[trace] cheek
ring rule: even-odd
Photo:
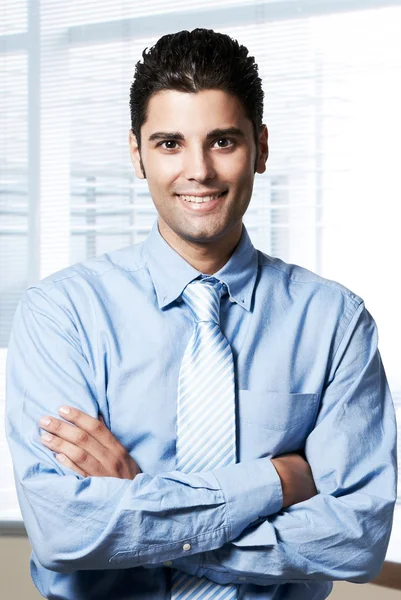
[[[221,161],[218,170],[219,174],[222,179],[226,179],[234,184],[236,183],[242,185],[246,183],[249,179],[253,177],[253,167],[252,158],[248,153],[242,152],[244,153],[238,153],[229,157],[229,160]]]
[[[178,177],[180,172],[178,162],[178,160],[167,160],[153,160],[151,168],[147,170],[149,188],[155,190],[167,191]]]

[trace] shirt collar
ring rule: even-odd
[[[180,297],[187,284],[201,275],[202,273],[193,267],[170,246],[159,232],[158,219],[156,219],[149,234],[144,243],[144,248],[147,265],[156,291],[159,307],[163,308]],[[231,257],[223,267],[212,275],[226,284],[230,297],[248,311],[250,310],[252,295],[257,275],[258,258],[256,250],[251,241],[244,224],[243,224],[241,238]]]

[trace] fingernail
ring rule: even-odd
[[[64,455],[60,454],[59,455],[58,453],[57,458],[60,462],[65,462],[66,458]]]
[[[50,418],[46,417],[42,417],[40,420],[40,424],[45,426],[49,425],[51,421]]]
[[[59,409],[59,413],[60,412],[63,414],[69,414],[70,410],[71,409],[65,406],[61,406]]]
[[[41,439],[48,442],[52,440],[53,439],[53,435],[49,434],[50,433],[46,433],[44,434],[43,434]]]

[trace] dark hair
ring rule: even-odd
[[[142,54],[143,60],[136,63],[134,79],[130,91],[131,128],[137,139],[140,150],[140,129],[146,120],[148,103],[152,95],[161,90],[174,90],[195,93],[202,90],[219,89],[238,97],[244,107],[247,116],[252,122],[256,145],[263,117],[263,93],[262,84],[254,57],[248,55],[248,49],[227,35],[208,29],[197,28],[192,31],[185,30],[177,33],[164,35],[146,53],[147,47]]]

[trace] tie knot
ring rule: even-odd
[[[182,294],[182,297],[190,308],[194,316],[195,322],[206,321],[211,321],[220,324],[220,301],[225,289],[225,284],[214,277],[208,276],[198,280],[194,280],[188,284]]]

